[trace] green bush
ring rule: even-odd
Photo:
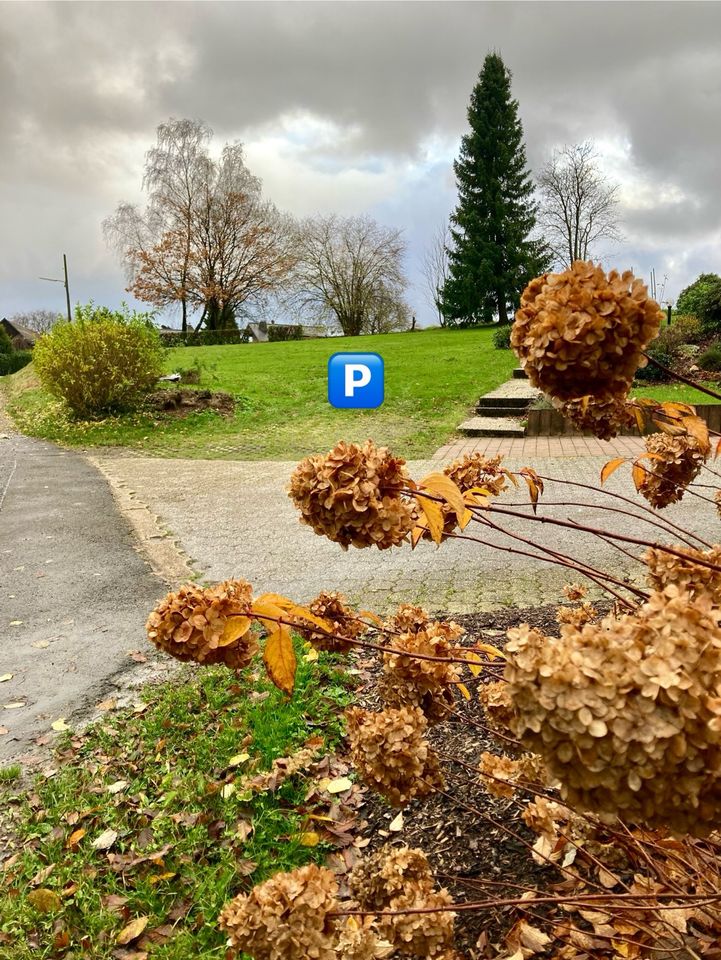
[[[504,324],[499,326],[494,332],[492,337],[493,345],[496,349],[510,349],[510,341],[512,326],[511,324]]]
[[[667,368],[672,368],[677,358],[678,354],[676,349],[664,343],[660,337],[647,346],[646,352],[649,356],[654,359]],[[660,370],[653,364],[649,362],[645,367],[640,368],[636,371],[635,378],[638,380],[648,382],[666,382],[669,378],[667,374]]]
[[[11,354],[13,351],[12,343],[8,334],[4,327],[0,325],[0,356],[5,356]]]
[[[32,351],[27,350],[23,351],[15,351],[11,353],[6,353],[0,352],[0,376],[12,374],[18,371],[30,363],[33,359],[33,355]]]
[[[692,314],[702,319],[704,301],[709,291],[721,285],[721,277],[714,273],[700,274],[700,276],[680,293],[677,301],[676,308],[680,314]]]
[[[234,328],[213,330],[204,329],[197,332],[190,330],[184,332],[177,330],[166,330],[160,331],[160,339],[165,346],[172,347],[187,345],[188,346],[208,346],[238,344],[243,342],[243,331]]]
[[[285,325],[269,324],[267,328],[268,338],[269,342],[282,342],[302,339],[302,334],[303,330],[302,325]]]
[[[145,392],[155,384],[162,371],[163,349],[150,315],[130,312],[125,304],[120,312],[96,306],[92,302],[85,306],[77,305],[74,322],[61,322],[37,342],[34,352],[35,367],[42,384],[49,393],[63,400],[76,417],[90,417],[100,414],[131,409],[137,405]]]
[[[707,371],[717,372],[721,371],[721,343],[718,342],[713,344],[698,357],[697,364],[701,369]]]
[[[703,338],[703,332],[701,323],[697,316],[690,314],[674,314],[671,327],[663,326],[662,331],[669,331],[678,345],[683,344],[698,344]]]

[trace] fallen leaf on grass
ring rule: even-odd
[[[86,834],[86,830],[82,828],[74,831],[69,837],[66,845],[69,849],[73,850],[77,849],[77,847],[80,841]]]
[[[117,706],[117,701],[113,698],[109,698],[111,699],[104,700],[100,702],[96,705],[96,709],[103,711],[107,711],[112,710]]]
[[[228,799],[235,793],[236,789],[235,784],[231,783],[226,783],[228,784],[224,784],[221,790],[221,797],[224,799]]]
[[[154,885],[166,880],[174,877],[177,875],[176,872],[165,872],[160,874],[151,876],[149,879],[150,884]]]
[[[129,651],[128,654],[132,660],[138,663],[143,663],[147,662],[147,657],[139,649],[134,651]]]
[[[306,831],[300,834],[300,842],[302,846],[309,847],[317,846],[320,841],[320,835],[314,831]]]
[[[6,682],[12,679],[14,675],[11,673],[6,673],[8,674],[1,675],[0,678],[0,683],[5,682]]]
[[[65,718],[62,717],[55,721],[51,725],[52,729],[56,731],[61,732],[67,731],[71,729],[69,725],[65,722]]]
[[[144,703],[135,703],[132,708],[134,714],[141,714],[147,710],[150,704]]]
[[[128,781],[124,780],[118,780],[112,784],[107,787],[107,792],[111,794],[116,794],[125,790],[128,786]]]
[[[250,759],[250,754],[246,753],[241,753],[230,758],[228,762],[228,767],[234,767],[240,764],[245,762]]]
[[[253,825],[247,820],[242,819],[238,823],[235,834],[236,838],[242,842],[246,840],[253,832]]]
[[[111,829],[107,829],[92,842],[93,848],[97,850],[107,850],[114,844],[118,837],[118,833]]]
[[[340,793],[350,789],[353,785],[353,783],[348,777],[341,777],[333,780],[326,785],[327,792],[333,794]]]
[[[55,868],[55,864],[50,864],[50,865],[38,871],[33,877],[29,883],[33,886],[42,883],[48,878]]]
[[[149,917],[145,916],[136,918],[123,928],[120,932],[117,938],[116,943],[120,945],[125,945],[138,938],[145,929],[149,921]]]
[[[27,899],[34,909],[41,913],[47,913],[54,912],[60,909],[62,905],[60,898],[57,893],[46,888],[40,888],[29,893]]]

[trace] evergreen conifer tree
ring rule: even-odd
[[[548,257],[543,242],[529,238],[536,225],[536,205],[533,199],[533,183],[527,166],[522,126],[518,116],[518,102],[511,97],[511,74],[497,53],[486,56],[477,84],[473,90],[468,111],[470,130],[462,139],[459,157],[454,164],[459,196],[458,206],[451,218],[451,246],[449,250],[449,274],[442,292],[442,310],[451,325],[493,321],[494,315],[504,324],[512,318],[522,290],[530,279],[547,269]]]

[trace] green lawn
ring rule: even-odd
[[[205,368],[201,386],[229,392],[237,399],[236,416],[227,420],[209,411],[180,420],[158,418],[143,413],[91,422],[74,421],[34,383],[31,368],[5,379],[9,410],[22,430],[31,435],[74,446],[126,446],[165,456],[242,459],[291,459],[330,448],[340,438],[358,442],[370,437],[407,457],[427,457],[443,444],[470,412],[480,396],[509,378],[516,361],[511,351],[492,348],[492,329],[455,331],[435,330],[385,335],[296,342],[172,349],[167,356],[167,371],[181,370],[200,362]],[[331,354],[338,351],[377,351],[385,361],[385,403],[372,411],[335,410],[327,402],[326,364]]]
[[[661,401],[671,401],[694,404],[692,405],[711,404],[721,402],[691,387],[680,384],[666,384],[654,386],[646,386],[635,388],[630,392],[633,397],[645,397]],[[707,388],[720,392],[721,385],[716,383],[704,383]]]

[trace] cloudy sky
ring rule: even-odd
[[[721,272],[721,3],[710,3],[252,2],[0,2],[0,316],[35,307],[63,308],[63,288],[37,278],[60,275],[62,252],[68,253],[72,298],[115,304],[125,298],[123,273],[102,240],[101,222],[121,200],[139,201],[144,152],[153,144],[156,125],[170,117],[204,118],[215,131],[217,142],[243,140],[250,169],[262,178],[266,195],[296,216],[318,212],[365,213],[404,229],[408,244],[409,300],[420,319],[431,321],[417,267],[431,235],[456,203],[452,162],[465,129],[467,102],[486,53],[498,50],[512,71],[531,168],[538,171],[554,147],[594,139],[606,174],[621,184],[624,244],[603,252],[607,265],[630,266],[646,277],[653,266],[670,299],[702,271]]]

